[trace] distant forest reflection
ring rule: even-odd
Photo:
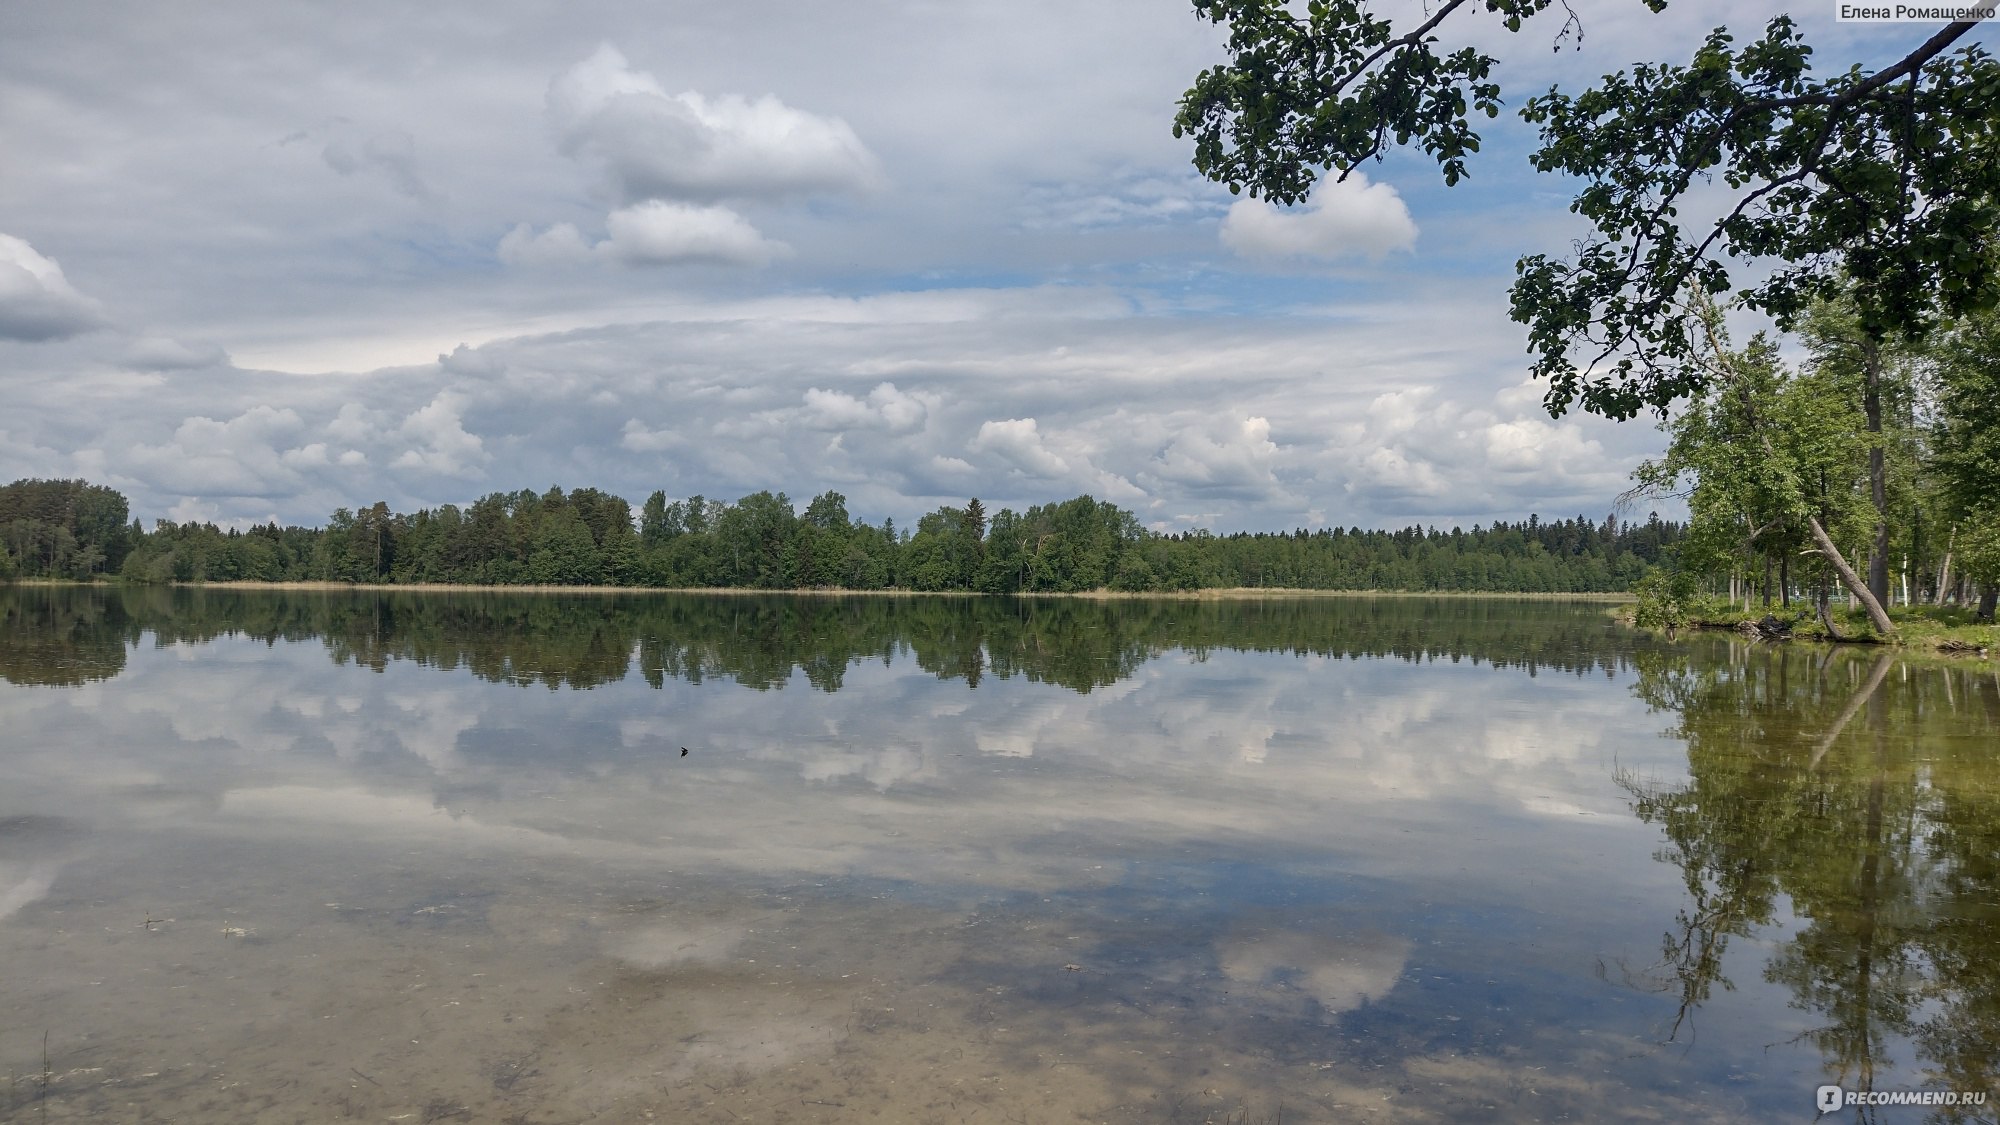
[[[1578,674],[1619,668],[1637,638],[1607,639],[1612,626],[1601,605],[1571,602],[1558,611],[1523,614],[1512,599],[1378,598],[1119,600],[1032,597],[717,595],[528,595],[475,592],[257,591],[146,587],[0,587],[0,677],[18,684],[71,685],[117,676],[132,645],[206,642],[232,634],[270,642],[323,639],[336,663],[382,668],[401,659],[444,670],[464,669],[488,681],[587,689],[638,675],[657,688],[671,678],[697,683],[721,677],[758,690],[782,687],[797,674],[821,691],[838,691],[851,665],[908,655],[920,668],[976,688],[984,677],[1020,678],[1086,692],[1126,679],[1148,661],[1176,649],[1200,659],[1217,649],[1331,657],[1462,661]]]

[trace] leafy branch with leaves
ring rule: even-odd
[[[1703,388],[1702,341],[1691,298],[1727,296],[1789,328],[1810,306],[1848,284],[1871,338],[1917,337],[1941,322],[2000,304],[2000,63],[1977,44],[1959,45],[1976,24],[1950,23],[1889,66],[1816,74],[1812,49],[1788,16],[1778,16],[1745,45],[1723,27],[1710,32],[1687,65],[1639,64],[1573,96],[1554,89],[1526,101],[1520,115],[1541,134],[1533,166],[1582,181],[1570,208],[1593,228],[1565,258],[1534,252],[1518,260],[1511,314],[1527,327],[1533,372],[1549,382],[1544,405],[1558,417],[1573,406],[1617,420],[1668,408]],[[1548,0],[1445,0],[1404,31],[1357,0],[1311,0],[1302,16],[1281,0],[1195,0],[1198,16],[1229,28],[1228,61],[1202,73],[1180,101],[1175,134],[1193,137],[1196,169],[1235,191],[1285,204],[1300,202],[1322,173],[1344,176],[1393,147],[1418,147],[1435,158],[1447,185],[1463,180],[1481,141],[1474,118],[1496,118],[1503,103],[1493,56],[1473,46],[1445,47],[1443,27],[1483,10],[1513,32],[1554,5]],[[1726,198],[1715,216],[1683,225],[1682,211],[1706,201],[1694,193],[1720,183]],[[1582,37],[1582,21],[1567,3],[1555,44]]]

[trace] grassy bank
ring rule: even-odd
[[[1972,608],[1961,606],[1895,606],[1889,611],[1897,633],[1886,637],[1875,632],[1865,612],[1860,607],[1831,609],[1830,614],[1836,635],[1830,634],[1809,605],[1799,601],[1788,607],[1737,607],[1719,599],[1697,600],[1687,605],[1683,628],[1752,631],[1768,617],[1788,628],[1791,639],[1840,643],[1882,644],[1911,650],[1978,657],[2000,654],[2000,624],[1977,622]],[[1635,605],[1617,610],[1617,617],[1629,624],[1635,624]]]
[[[1179,591],[1145,591],[1137,592],[1098,590],[1069,593],[1028,593],[1015,596],[1032,597],[1074,597],[1106,600],[1137,599],[1222,600],[1328,598],[1436,598],[1480,600],[1578,601],[1620,603],[1632,601],[1634,596],[1626,593],[1568,593],[1404,590],[1338,590],[1267,587],[1234,587]]]
[[[289,582],[232,581],[172,583],[177,588],[217,590],[315,592],[438,592],[449,593],[605,595],[655,594],[750,595],[784,594],[806,596],[857,596],[861,595],[914,596],[916,592],[907,590],[851,590],[836,588],[814,588],[779,590],[738,587],[663,587],[584,585],[507,585],[452,583],[400,583],[360,584],[331,581],[295,581]],[[945,596],[970,596],[960,592],[948,592]]]
[[[0,586],[33,587],[87,587],[117,585],[119,580],[110,576],[100,575],[89,579],[81,579],[39,576],[17,577],[0,580]]]

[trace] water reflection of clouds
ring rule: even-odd
[[[0,817],[0,921],[50,893],[60,869],[80,849],[82,832],[74,825],[57,817],[26,815]]]
[[[1385,998],[1402,977],[1412,946],[1407,938],[1368,931],[1331,934],[1287,930],[1267,931],[1248,930],[1231,933],[1216,944],[1219,967],[1234,985],[1273,1007],[1290,1007],[1296,999],[1310,999],[1326,1015],[1341,1013]]]
[[[428,763],[443,777],[459,776],[466,767],[459,750],[463,736],[480,724],[480,713],[457,693],[436,689],[391,691],[385,694],[384,702],[395,711],[386,717],[393,736],[403,749]]]
[[[0,860],[0,921],[23,907],[44,897],[52,887],[60,864],[52,861],[26,863],[9,860]]]
[[[1040,1048],[1064,1041],[1095,1052],[1063,1099],[1107,1106],[1177,1073],[1175,1059],[1235,1057],[1243,1068],[1335,1043],[1336,1023],[1411,1004],[1412,957],[1439,964],[1431,902],[1447,897],[1469,916],[1445,927],[1452,941],[1508,910],[1532,918],[1611,900],[1636,867],[1605,859],[1577,811],[1622,809],[1606,765],[1612,750],[1671,755],[1622,685],[1471,665],[1447,669],[1216,650],[1204,660],[1156,659],[1110,689],[1081,693],[1024,679],[989,679],[973,692],[900,660],[856,662],[839,692],[747,690],[725,680],[651,688],[634,678],[585,691],[524,690],[392,660],[383,673],[329,664],[320,645],[222,641],[188,654],[135,652],[123,676],[74,708],[59,693],[0,690],[0,714],[45,735],[14,758],[47,796],[97,824],[164,827],[299,857],[383,847],[458,881],[470,863],[498,873],[490,926],[503,942],[573,967],[535,1027],[557,1050],[537,1065],[557,1074],[562,1050],[601,1109],[704,1073],[770,1073],[913,1050],[941,1035],[969,1052],[968,1083],[999,1067],[1041,1068]],[[64,871],[0,859],[0,891],[45,896]],[[697,906],[683,900],[692,879],[740,896]],[[1412,1046],[1412,1067],[1456,1049],[1445,1037]],[[884,910],[917,916],[901,941],[884,934]],[[741,891],[791,882],[796,899]],[[624,898],[644,889],[663,901],[640,909]]]
[[[991,681],[971,693],[903,664],[858,663],[841,692],[761,691],[671,681],[660,691],[631,680],[586,692],[538,692],[468,680],[443,687],[432,670],[394,663],[383,674],[328,667],[318,646],[220,641],[208,647],[227,674],[175,650],[172,662],[135,658],[115,694],[97,684],[85,739],[155,778],[167,762],[183,785],[295,787],[287,818],[419,820],[356,808],[352,794],[368,790],[428,810],[448,786],[490,827],[529,821],[539,833],[648,842],[663,819],[674,825],[677,861],[763,869],[774,863],[902,877],[977,866],[1005,887],[1057,878],[1037,861],[1038,836],[1074,824],[1126,846],[1212,836],[1415,859],[1438,845],[1382,840],[1371,825],[1391,803],[1404,825],[1452,824],[1470,801],[1499,831],[1508,817],[1623,811],[1602,765],[1606,737],[1653,738],[1631,701],[1598,681],[1543,677],[1533,715],[1518,702],[1517,672],[1470,665],[1432,669],[1421,686],[1400,663],[1215,652],[1203,661],[1154,661],[1113,690],[1081,694],[1020,681]],[[586,825],[533,798],[561,782]],[[86,785],[120,775],[100,759]],[[343,794],[315,804],[312,786]],[[784,826],[777,834],[745,831],[757,824]],[[680,744],[700,746],[697,756],[679,759]]]

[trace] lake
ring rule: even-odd
[[[1892,654],[1683,635],[1677,644],[1616,626],[1599,603],[1404,597],[1187,601],[0,589],[0,1119],[168,1121],[1185,1122],[1813,1120],[1815,1088],[1994,1092],[2000,1035],[2000,680],[1989,662],[1907,663]],[[1841,1109],[1839,1120],[1993,1120],[1992,1107]]]

